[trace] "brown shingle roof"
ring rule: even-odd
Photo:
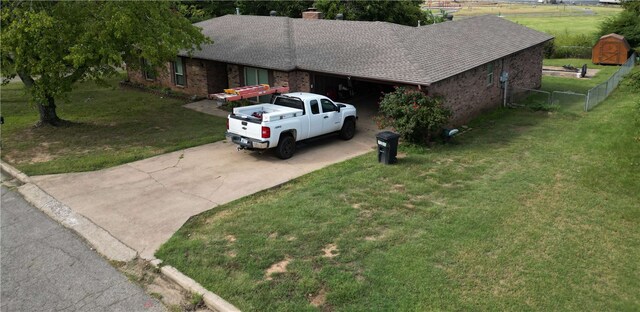
[[[214,44],[204,46],[202,50],[193,53],[193,57],[286,71],[297,69],[413,84],[429,84],[552,39],[550,35],[530,29],[495,16],[483,16],[419,27],[411,27],[381,22],[291,19],[286,17],[228,15],[194,24],[202,29],[203,33],[214,40]]]

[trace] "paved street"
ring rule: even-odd
[[[31,206],[19,195],[2,185],[0,239],[0,263],[1,281],[0,310],[4,312],[19,311],[165,311],[164,306],[156,300],[145,294],[141,288],[132,283],[90,248],[85,242],[70,231],[52,220],[42,212]]]

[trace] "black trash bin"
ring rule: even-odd
[[[376,134],[378,149],[378,161],[385,164],[392,164],[397,162],[397,148],[400,135],[396,133],[389,131],[384,131]]]

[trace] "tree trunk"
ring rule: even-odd
[[[48,125],[55,126],[59,126],[62,124],[62,120],[57,116],[56,109],[55,100],[53,97],[47,96],[47,103],[38,102],[37,104],[39,111],[40,119],[37,126]]]

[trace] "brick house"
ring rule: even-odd
[[[554,37],[494,16],[489,15],[419,27],[412,27],[383,22],[324,20],[320,12],[305,12],[302,19],[284,17],[231,15],[211,19],[194,24],[215,42],[190,55],[182,54],[175,60],[159,70],[156,76],[138,71],[128,71],[130,81],[150,85],[157,85],[188,94],[201,96],[221,92],[223,88],[264,83],[275,85],[288,85],[292,91],[314,92],[328,95],[333,98],[339,96],[338,89],[346,88],[360,95],[367,93],[379,95],[381,91],[390,91],[393,86],[409,86],[430,94],[445,96],[445,103],[453,110],[452,124],[462,124],[484,111],[500,105],[503,92],[500,81],[501,73],[508,73],[509,85],[525,88],[540,88],[544,44]]]

